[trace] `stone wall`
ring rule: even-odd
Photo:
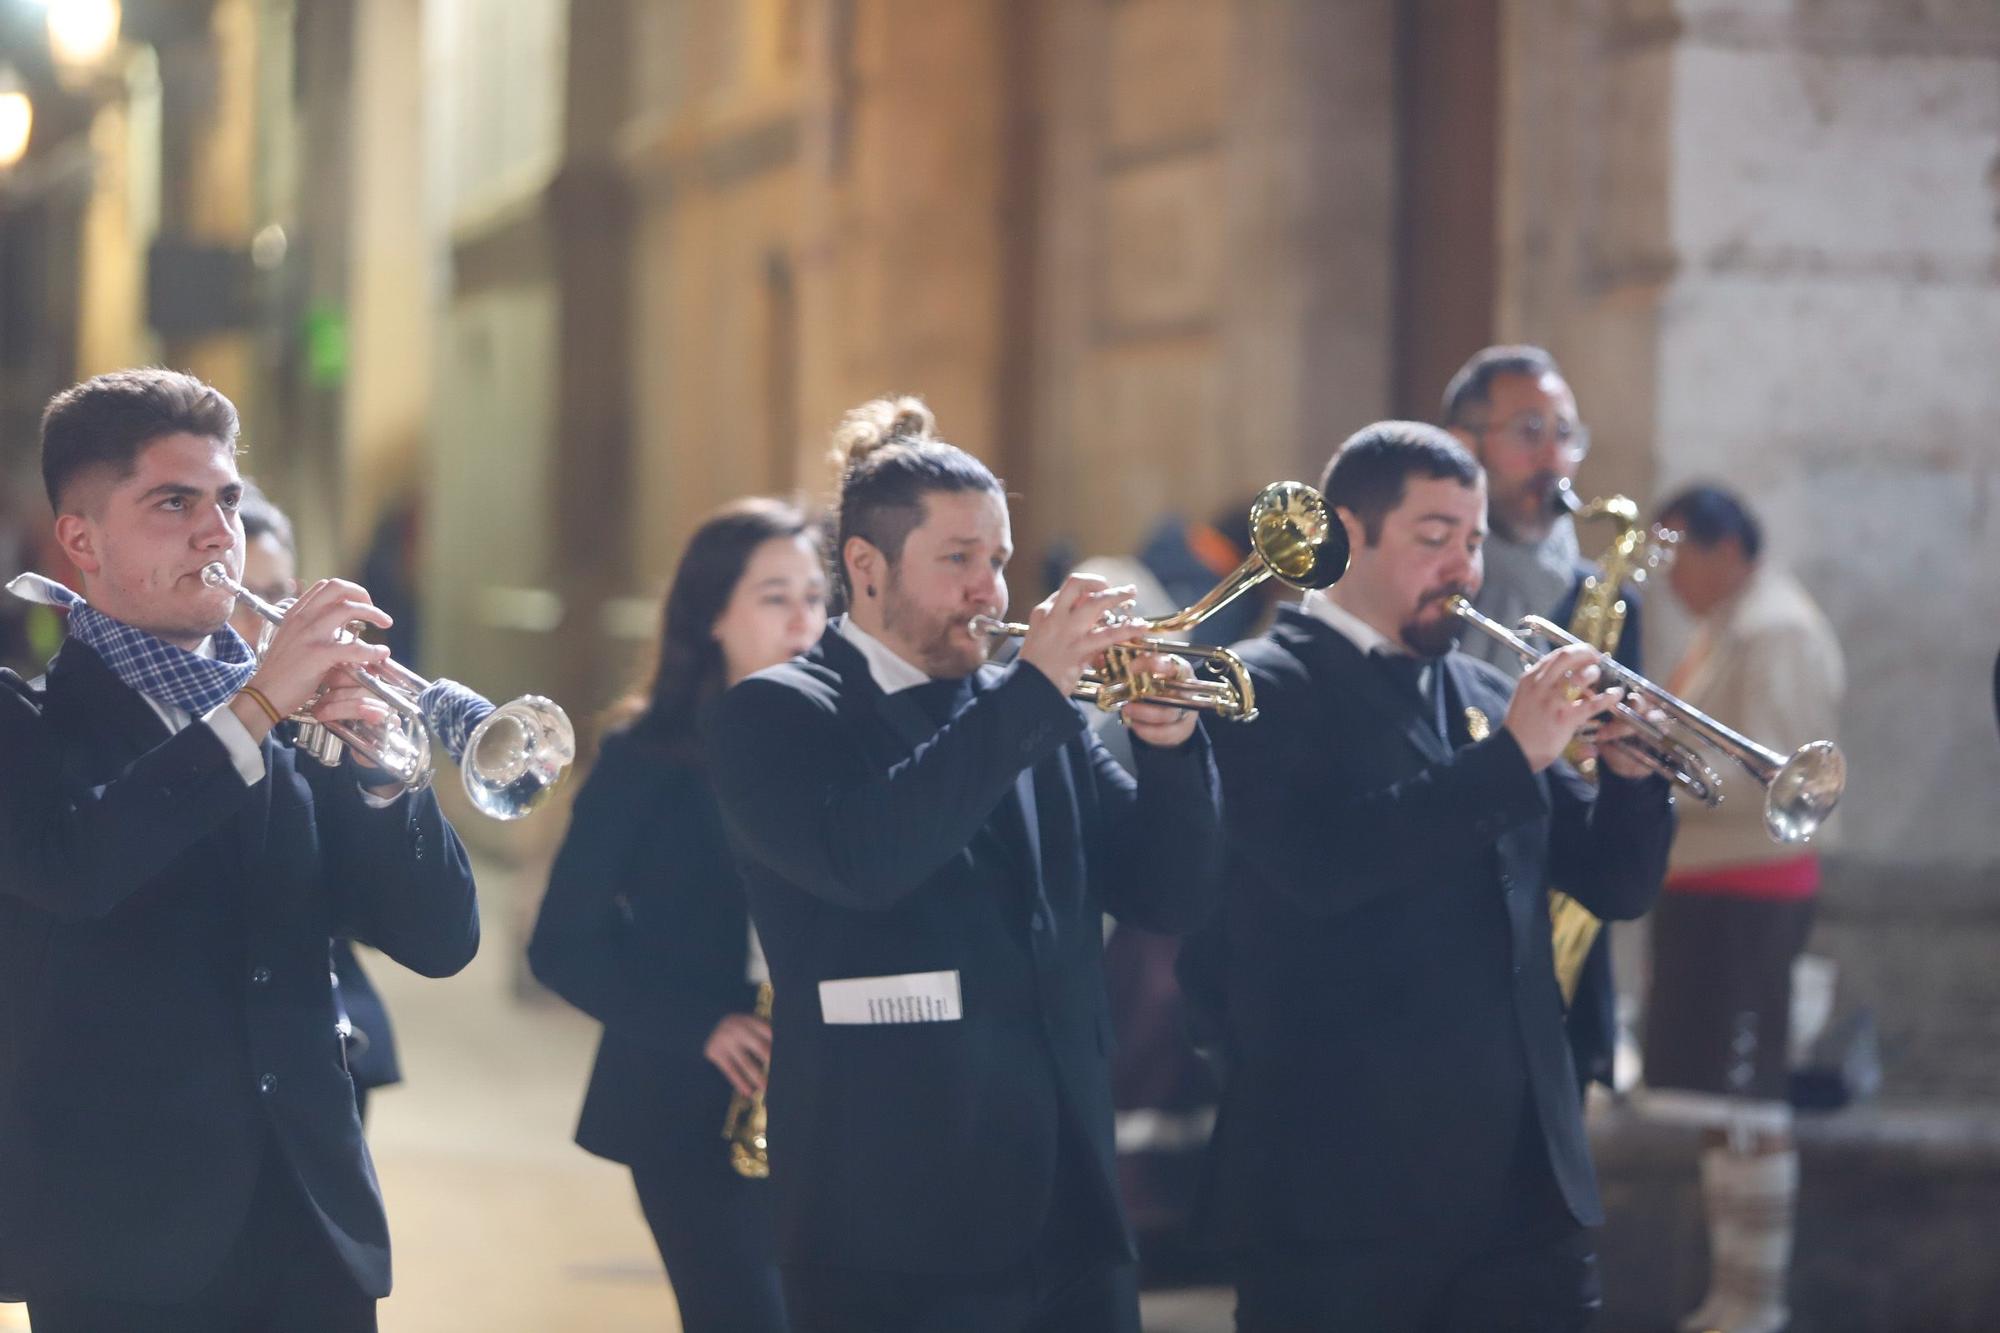
[[[2000,1066],[1986,1056],[2000,1008],[1992,961],[2000,950],[2000,844],[1990,815],[2000,771],[1988,683],[2000,637],[1999,382],[1990,369],[2000,340],[2000,10],[1978,0],[1887,6],[1837,0],[1713,0],[1535,3],[1511,6],[1502,332],[1547,341],[1565,361],[1604,446],[1585,472],[1585,490],[1621,488],[1650,499],[1692,479],[1719,479],[1744,491],[1765,518],[1774,557],[1796,569],[1833,621],[1845,653],[1849,688],[1840,727],[1852,781],[1828,843],[1830,882],[1815,946],[1842,960],[1848,1001],[1874,1004],[1884,1021],[1892,1092],[2000,1095]],[[1682,627],[1663,604],[1650,660],[1671,662]]]

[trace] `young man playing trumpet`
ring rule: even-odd
[[[1209,746],[1193,714],[1144,703],[1126,708],[1137,749],[1137,784],[1104,752],[1069,699],[1089,663],[1131,631],[1105,621],[1131,594],[1077,575],[1033,611],[1019,657],[1005,669],[985,665],[988,643],[968,622],[1004,610],[1011,541],[1005,492],[981,462],[934,437],[929,411],[913,400],[878,401],[851,413],[841,432],[837,572],[848,607],[804,657],[749,677],[723,697],[710,741],[716,791],[743,858],[745,882],[776,993],[767,1122],[787,1309],[795,1327],[817,1333],[1107,1333],[1138,1328],[1132,1247],[1116,1190],[1101,939],[1105,911],[1169,932],[1198,925],[1220,888],[1223,839]]]
[[[234,406],[192,376],[149,368],[103,375],[57,395],[43,416],[42,465],[60,545],[75,568],[81,595],[42,579],[17,580],[17,590],[68,609],[68,638],[41,681],[0,674],[0,1172],[0,1271],[25,1292],[36,1333],[371,1330],[390,1281],[387,1230],[347,1071],[327,959],[330,937],[359,937],[425,975],[451,975],[471,959],[479,937],[473,883],[462,848],[430,793],[406,793],[364,766],[323,767],[274,742],[275,723],[308,704],[321,719],[380,720],[382,708],[346,674],[387,656],[343,631],[353,622],[388,623],[356,585],[323,580],[304,593],[258,662],[227,624],[233,598],[201,578],[212,561],[240,578],[244,556]]]
[[[1614,745],[1600,746],[1604,776],[1595,792],[1558,758],[1581,727],[1605,710],[1594,652],[1576,647],[1549,653],[1516,684],[1453,647],[1462,627],[1452,603],[1478,590],[1488,509],[1482,470],[1462,446],[1436,427],[1386,421],[1355,434],[1334,457],[1321,490],[1351,539],[1349,571],[1239,650],[1256,682],[1259,720],[1215,733],[1237,872],[1224,915],[1227,1045],[1232,1057],[1201,1223],[1211,1240],[1237,1255],[1240,1333],[1349,1328],[1391,1333],[1582,1329],[1598,1301],[1589,1229],[1602,1221],[1554,978],[1546,888],[1553,875],[1600,917],[1622,919],[1645,912],[1658,888],[1673,827],[1667,785]],[[1606,720],[1600,741],[1622,734]]]

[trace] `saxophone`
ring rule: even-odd
[[[1605,656],[1616,654],[1629,611],[1622,590],[1627,583],[1638,584],[1669,558],[1676,535],[1642,524],[1636,503],[1627,496],[1615,495],[1582,502],[1565,479],[1559,482],[1552,501],[1579,523],[1599,518],[1609,518],[1617,527],[1617,535],[1582,584],[1568,630]],[[1573,1001],[1583,967],[1603,923],[1567,893],[1552,889],[1549,898],[1555,970],[1566,1008]],[[1594,776],[1594,764],[1578,763],[1585,776]]]
[[[729,1106],[721,1136],[728,1142],[731,1165],[738,1174],[748,1179],[763,1179],[769,1177],[766,1106],[763,1091],[752,1096],[736,1093]],[[772,1013],[773,989],[769,982],[759,985],[754,1011],[755,1017],[768,1022]]]

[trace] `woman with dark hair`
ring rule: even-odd
[[[786,1318],[772,1251],[768,1182],[737,1175],[721,1132],[731,1096],[761,1092],[770,1055],[770,1025],[751,1011],[763,964],[709,783],[704,727],[714,701],[735,681],[799,654],[818,640],[825,622],[826,578],[814,530],[795,508],[770,499],[729,504],[702,524],[688,545],[665,603],[658,664],[649,687],[618,707],[557,859],[528,952],[535,976],[605,1027],[575,1140],[589,1152],[627,1165],[677,1297],[686,1333],[782,1333]]]

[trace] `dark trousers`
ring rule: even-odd
[[[1244,1255],[1238,1265],[1237,1333],[1566,1333],[1581,1333],[1603,1303],[1592,1233],[1575,1223],[1554,1179],[1536,1115],[1526,1114],[1500,1194],[1481,1203],[1471,1200],[1456,1222],[1423,1236],[1332,1241],[1302,1250],[1275,1249]]]
[[[34,1333],[375,1333],[376,1301],[357,1287],[275,1147],[265,1155],[252,1203],[241,1231],[219,1270],[193,1298],[170,1306],[107,1299],[80,1293],[36,1293],[27,1302]]]
[[[786,1264],[782,1272],[794,1333],[1139,1333],[1137,1273],[1126,1254],[1125,1227],[1117,1202],[1110,1198],[1068,1123],[1059,1130],[1053,1196],[1041,1230],[1027,1259],[992,1274],[913,1274]]]
[[[1132,1264],[1054,1269],[1044,1262],[1028,1261],[993,1274],[906,1274],[788,1265],[783,1269],[786,1296],[796,1333],[1137,1333],[1137,1282]]]
[[[1504,1243],[1454,1262],[1424,1242],[1359,1241],[1320,1251],[1256,1255],[1243,1261],[1238,1273],[1237,1333],[1538,1333],[1577,1333],[1587,1327],[1602,1302],[1591,1235],[1577,1228],[1564,1236]]]
[[[769,1182],[739,1177],[728,1164],[725,1145],[719,1135],[699,1149],[659,1162],[631,1167],[639,1202],[660,1252],[679,1306],[683,1333],[787,1333],[785,1300],[773,1254],[773,1224]]]

